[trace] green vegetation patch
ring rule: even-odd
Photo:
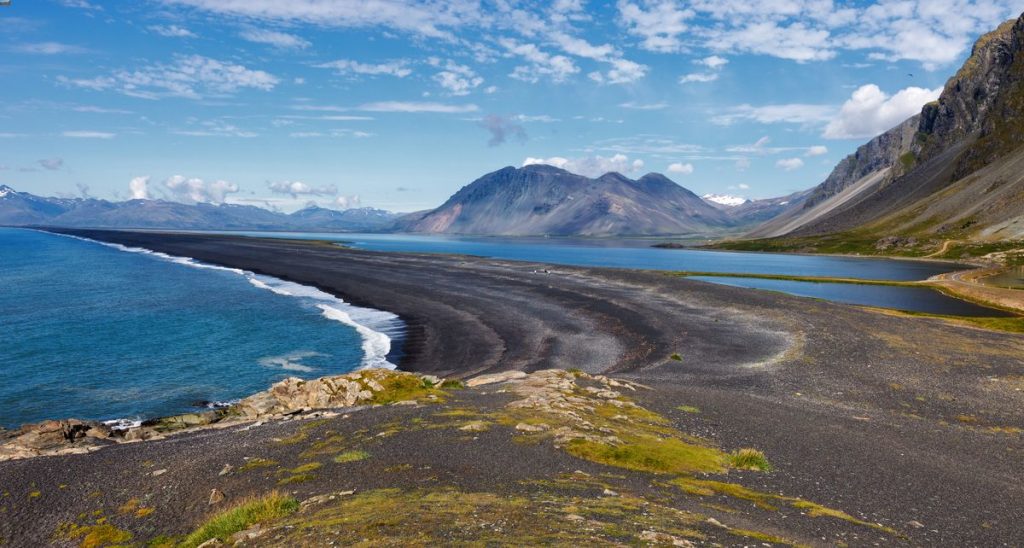
[[[371,457],[369,452],[361,450],[351,450],[339,454],[332,459],[334,463],[346,463],[359,461],[367,459]]]
[[[809,517],[830,517],[898,536],[898,532],[891,528],[875,523],[868,522],[854,517],[845,512],[798,498],[762,492],[747,488],[737,484],[689,477],[681,477],[670,482],[689,494],[707,497],[717,495],[722,495],[744,500],[748,500],[764,510],[776,510],[776,504],[786,504],[793,508],[801,510]]]
[[[388,404],[400,401],[432,401],[439,402],[445,400],[446,392],[436,387],[428,380],[413,374],[393,374],[376,379],[384,389],[373,393],[372,404]]]
[[[604,443],[587,440],[573,440],[565,446],[566,451],[577,457],[607,465],[633,470],[657,473],[687,474],[696,473],[720,473],[725,471],[728,459],[720,450],[685,442],[679,439],[643,435],[625,436],[621,444]]]
[[[737,469],[753,470],[767,472],[771,471],[772,467],[762,451],[749,448],[745,448],[734,452],[729,455],[729,462],[731,466]]]
[[[226,542],[231,535],[249,528],[254,525],[261,524],[282,518],[299,510],[299,503],[293,498],[282,495],[276,492],[272,492],[266,496],[241,502],[235,506],[213,516],[192,533],[188,535],[180,545],[181,548],[194,548],[207,541],[215,538]]]
[[[88,525],[66,524],[58,529],[58,538],[77,542],[81,548],[98,548],[123,545],[131,541],[133,534],[105,522],[105,518],[99,518],[96,523]]]
[[[277,466],[278,462],[274,460],[261,458],[252,458],[238,468],[238,472],[244,472],[257,469]]]
[[[676,409],[685,413],[695,414],[700,413],[700,409],[698,407],[687,405],[681,405],[676,407]]]
[[[585,497],[567,496],[542,490],[525,495],[503,495],[485,492],[468,492],[447,488],[425,490],[382,489],[358,494],[310,514],[297,515],[277,522],[275,528],[260,541],[268,546],[290,546],[303,544],[309,538],[330,538],[340,545],[380,545],[395,546],[443,544],[448,545],[618,545],[667,544],[704,541],[708,535],[700,529],[710,529],[703,516],[654,503],[628,495],[609,497]]]

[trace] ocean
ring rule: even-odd
[[[247,272],[197,263],[193,260],[30,230],[0,228],[0,428],[53,418],[133,421],[191,411],[219,402],[228,402],[268,388],[272,383],[289,376],[312,378],[368,367],[394,367],[388,360],[394,338],[401,336],[402,322],[391,313],[354,307],[317,289]]]

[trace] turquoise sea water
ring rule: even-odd
[[[128,252],[103,244],[32,231],[0,228],[0,426],[9,428],[43,419],[69,417],[106,420],[147,418],[189,411],[206,402],[220,402],[250,395],[287,376],[314,377],[348,371],[364,365],[386,366],[391,337],[401,331],[398,319],[389,313],[355,308],[317,290],[270,278],[143,252]]]

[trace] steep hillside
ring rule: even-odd
[[[427,233],[515,235],[584,235],[588,236],[693,234],[723,229],[735,224],[728,214],[710,205],[699,197],[660,174],[651,173],[635,181],[616,173],[609,173],[595,179],[579,176],[551,166],[533,165],[520,168],[507,167],[482,177],[463,188],[437,209],[402,220],[396,228],[403,231]]]
[[[813,245],[812,239],[827,235],[846,234],[852,239],[911,238],[927,247],[947,239],[982,241],[1024,238],[1024,95],[1024,18],[1006,23],[978,40],[963,67],[948,81],[939,99],[923,108],[921,113],[864,145],[840,163],[826,181],[814,189],[806,202],[752,231],[749,236],[757,238],[804,238],[803,246]]]

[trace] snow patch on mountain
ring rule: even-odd
[[[750,201],[745,198],[736,196],[715,194],[705,194],[702,198],[706,201],[718,204],[732,207],[733,206],[738,206],[746,203]]]

